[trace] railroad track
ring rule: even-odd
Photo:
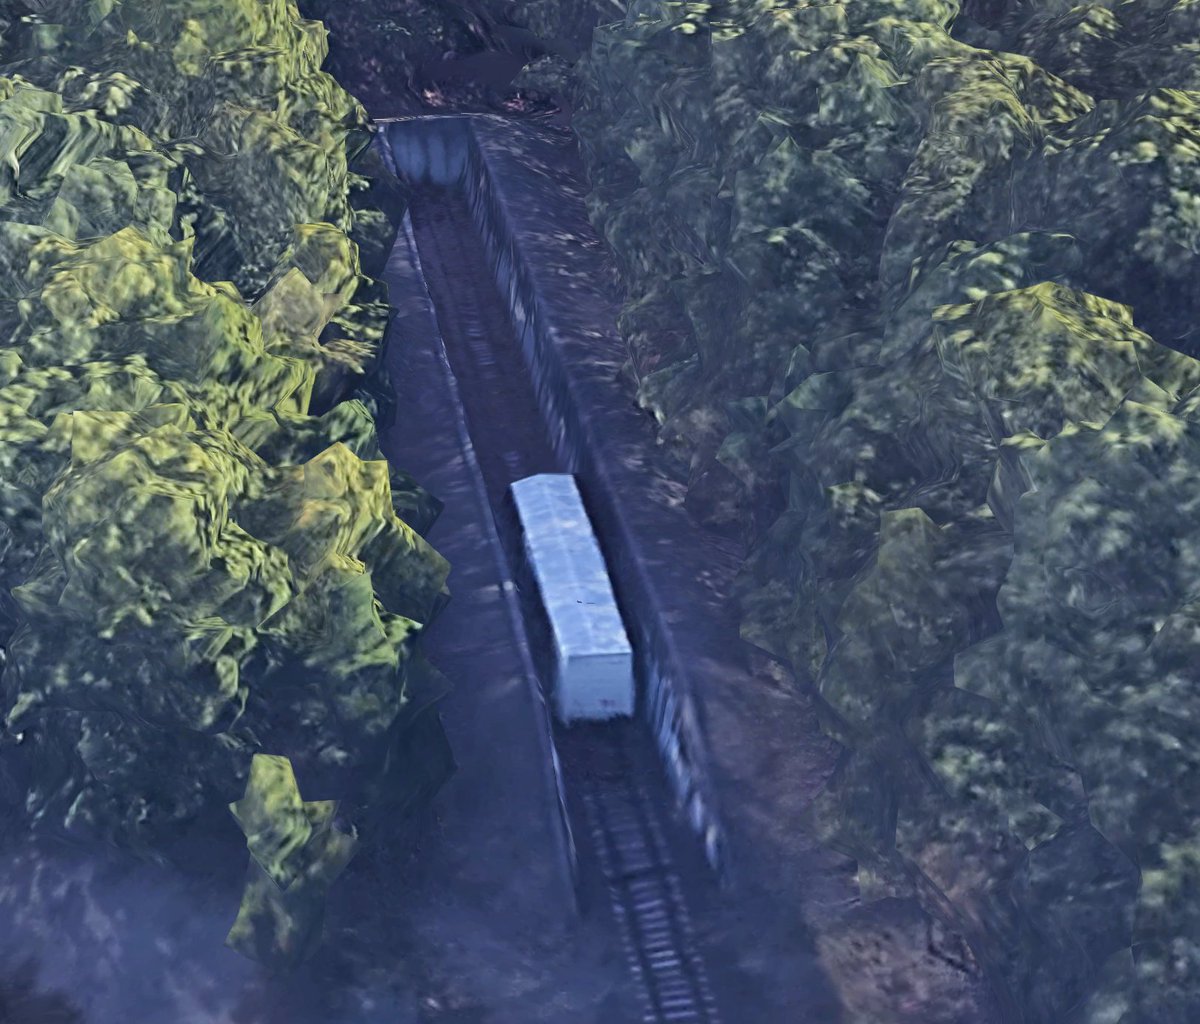
[[[659,800],[650,792],[629,749],[631,730],[625,723],[603,740],[593,742],[587,770],[571,772],[585,813],[587,832],[604,880],[609,903],[620,933],[625,960],[641,998],[643,1023],[718,1024],[720,1018],[689,916],[680,875],[674,860]]]
[[[601,895],[611,911],[633,984],[640,999],[642,1024],[718,1024],[720,1018],[687,907],[683,867],[672,851],[691,838],[671,840],[671,833],[678,830],[664,778],[655,762],[649,732],[639,719],[560,730],[555,739],[577,843],[581,845],[579,889]],[[549,442],[523,358],[463,194],[455,190],[425,185],[413,194],[408,212],[451,369],[456,379],[471,440],[499,532],[509,529],[502,505],[509,484],[529,475],[564,471]],[[509,564],[510,578],[520,578],[519,566]],[[512,537],[504,538],[511,560]]]
[[[457,191],[427,185],[415,191],[410,203],[409,213],[424,273],[449,361],[462,398],[464,414],[492,510],[500,508],[508,484],[529,474],[562,472],[545,432],[532,384],[524,370],[524,359],[510,326],[507,310],[492,278],[492,268],[486,263],[483,247],[464,197]]]

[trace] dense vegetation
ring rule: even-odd
[[[594,29],[589,52],[572,66],[546,61],[523,79],[568,89],[593,188],[590,214],[614,251],[629,295],[621,322],[639,395],[690,478],[688,505],[700,519],[743,537],[749,554],[740,585],[745,637],[783,661],[820,694],[824,727],[847,751],[813,818],[820,833],[857,860],[864,899],[910,893],[968,941],[1011,1022],[1187,1022],[1200,1018],[1200,758],[1196,660],[1200,371],[1195,333],[1200,276],[1200,5],[1191,0],[1071,3],[1054,0],[715,0],[634,0],[619,14],[606,2],[483,5],[546,38]]]
[[[951,0],[689,4],[635,0],[623,21],[599,28],[579,74],[574,123],[588,155],[593,219],[613,247],[630,295],[622,320],[642,398],[690,468],[693,508],[716,524],[753,523],[742,584],[745,637],[775,653],[820,690],[826,728],[847,751],[815,814],[821,834],[857,860],[864,898],[912,893],[968,940],[1012,1022],[1186,1022],[1200,1015],[1200,755],[1195,658],[1200,547],[1200,363],[1191,358],[1200,269],[1200,4],[991,4],[975,23]]]
[[[547,57],[526,78],[569,93],[593,188],[590,213],[615,253],[629,295],[621,320],[640,397],[687,471],[694,514],[746,540],[742,632],[820,693],[825,728],[847,751],[813,818],[822,836],[857,860],[864,899],[910,893],[967,940],[1011,1022],[1181,1024],[1200,1018],[1200,707],[1195,680],[1200,534],[1200,368],[1194,336],[1200,282],[1200,6],[1193,0],[977,0],[632,2],[430,5],[354,1],[374,11],[378,76],[419,88],[409,72],[443,49],[472,53],[506,20],[545,38],[591,36],[590,50],[573,65]],[[390,227],[367,189],[362,111],[319,69],[323,36],[283,1],[29,3],[0,29],[0,311],[9,339],[0,355],[0,637],[9,658],[0,687],[8,717],[7,769],[33,823],[150,844],[189,818],[242,796],[253,754],[286,754],[365,805],[386,755],[401,802],[419,800],[447,770],[434,721],[403,701],[426,671],[411,642],[438,603],[446,568],[418,537],[431,503],[378,457],[368,393],[385,313],[374,281]],[[287,819],[271,827],[305,840],[291,864],[262,854],[250,891],[306,870],[321,886],[347,854],[323,805],[305,804],[282,763],[263,760],[241,804],[245,826],[272,785]]]
[[[92,0],[88,3],[27,1],[4,5],[0,28],[0,644],[5,655],[0,695],[5,725],[0,772],[11,815],[36,828],[156,853],[197,820],[210,817],[237,837],[227,805],[243,796],[255,754],[291,759],[325,798],[336,798],[361,832],[420,805],[448,775],[450,759],[430,700],[442,684],[413,648],[420,631],[443,603],[447,564],[422,540],[436,503],[380,457],[373,414],[386,414],[379,356],[389,312],[379,274],[405,197],[374,163],[364,111],[320,66],[327,53],[324,28],[299,17],[292,0]],[[301,804],[289,768],[264,775],[246,792],[271,813],[240,816],[258,863],[283,890],[298,872],[329,878],[344,850],[332,827],[332,804]],[[273,904],[254,874],[240,925],[247,952],[290,960],[319,932],[320,884],[306,909]],[[273,850],[255,848],[271,828],[282,838]],[[256,914],[268,924],[265,943],[252,939]]]
[[[547,110],[556,88],[536,90],[528,79],[522,93],[514,93],[509,83],[527,61],[551,65],[556,74],[542,85],[559,86],[566,67],[563,56],[576,58],[600,12],[587,5],[563,4],[545,0],[530,4],[501,4],[488,0],[297,0],[304,16],[321,20],[330,30],[331,46],[327,69],[378,117],[465,110],[499,112],[516,116]],[[616,0],[605,0],[607,17],[621,10]]]

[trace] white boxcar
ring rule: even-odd
[[[635,689],[632,651],[617,606],[603,559],[573,477],[565,474],[538,474],[511,484],[510,491],[522,536],[523,554],[550,629],[553,652],[553,701],[558,717],[566,723],[631,715],[634,711]]]

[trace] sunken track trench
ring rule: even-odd
[[[554,740],[573,840],[575,880],[582,913],[610,913],[640,1004],[642,1021],[715,1024],[722,1018],[688,910],[688,896],[715,886],[696,839],[674,816],[672,798],[644,718],[555,729]],[[550,442],[526,364],[463,191],[452,186],[421,185],[411,197],[409,216],[423,273],[462,406],[472,447],[522,607],[534,662],[544,667],[550,641],[530,599],[531,587],[516,552],[520,546],[505,501],[508,485],[531,474],[566,471]]]

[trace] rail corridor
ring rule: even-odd
[[[556,730],[555,740],[578,859],[580,905],[584,913],[609,912],[641,1006],[643,1024],[717,1024],[722,1018],[688,909],[688,891],[711,884],[694,838],[673,817],[670,795],[655,759],[651,737],[640,719]],[[563,472],[549,441],[504,303],[496,288],[465,198],[455,188],[423,185],[412,196],[409,213],[422,268],[493,515],[502,533],[509,526],[501,511],[511,483],[535,474]]]

